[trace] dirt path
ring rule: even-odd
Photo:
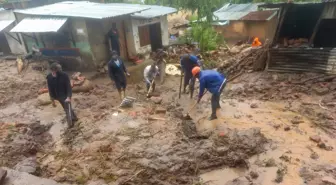
[[[17,142],[16,138],[33,136],[24,132],[25,128],[33,123],[51,127],[48,131],[39,133],[34,137],[48,135],[49,139],[39,144],[35,153],[29,155],[37,156],[37,164],[41,170],[37,175],[58,181],[73,184],[99,184],[103,181],[108,184],[195,184],[201,181],[213,184],[238,183],[239,180],[263,185],[278,184],[274,181],[284,185],[320,183],[328,178],[336,178],[336,162],[334,149],[336,145],[333,132],[325,132],[336,127],[332,124],[335,108],[329,105],[327,111],[315,103],[321,99],[335,101],[332,90],[323,95],[317,95],[310,90],[305,93],[287,83],[287,77],[296,79],[296,75],[288,75],[285,79],[280,75],[276,80],[272,80],[272,74],[257,73],[244,76],[229,84],[223,96],[222,108],[218,113],[220,119],[210,122],[206,120],[210,112],[210,95],[206,96],[191,115],[197,126],[195,128],[193,122],[182,122],[181,115],[194,103],[185,95],[178,100],[178,77],[168,77],[164,85],[157,88],[162,99],[145,100],[145,84],[129,85],[128,95],[138,99],[133,108],[120,111],[116,108],[119,102],[109,78],[100,78],[93,81],[95,89],[87,93],[75,93],[73,99],[73,105],[81,120],[73,129],[65,131],[64,114],[60,107],[38,106],[34,92],[27,96],[18,92],[16,96],[22,97],[17,101],[6,98],[1,109],[1,120],[5,123],[1,127],[0,154],[8,146]],[[14,158],[8,158],[11,163],[1,163],[11,168],[26,157],[22,152]],[[12,64],[0,65],[2,75],[15,76]],[[43,87],[43,75],[38,75],[31,86],[37,89]],[[30,71],[25,78],[30,79],[36,72]],[[2,77],[1,83],[8,83]],[[314,107],[314,115],[309,112]],[[18,127],[19,123],[24,126]],[[248,84],[253,84],[254,88]]]

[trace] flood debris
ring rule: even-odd
[[[48,131],[52,125],[42,125],[38,122],[29,124],[8,124],[2,127],[2,129],[10,129],[10,132],[7,132],[5,137],[3,141],[4,144],[0,146],[1,167],[2,166],[12,167],[19,162],[23,160],[28,156],[34,156],[37,152],[41,150],[44,145],[48,143],[52,139]]]

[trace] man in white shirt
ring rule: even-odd
[[[153,92],[155,88],[155,78],[159,73],[159,69],[155,64],[154,62],[152,65],[148,65],[144,70],[144,78],[146,83],[147,91],[149,91],[151,84],[152,83],[153,83],[152,88]]]

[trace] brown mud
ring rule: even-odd
[[[219,120],[209,121],[205,118],[210,115],[210,94],[206,95],[200,104],[191,113],[192,120],[182,120],[184,114],[194,102],[184,95],[178,100],[178,89],[179,77],[168,76],[164,84],[156,88],[160,96],[151,100],[146,100],[145,84],[130,84],[127,90],[127,95],[138,99],[132,108],[120,110],[118,106],[120,101],[109,78],[103,77],[91,80],[95,88],[89,92],[75,93],[73,99],[73,106],[80,119],[73,129],[67,130],[63,111],[58,103],[56,109],[50,105],[40,106],[37,102],[37,90],[45,86],[44,74],[28,70],[24,77],[14,74],[15,66],[8,63],[0,65],[2,76],[12,76],[18,81],[26,79],[32,84],[21,92],[11,88],[11,81],[0,79],[0,85],[6,86],[5,95],[16,92],[12,98],[1,96],[2,107],[1,111],[0,142],[0,153],[3,166],[12,167],[25,158],[36,156],[38,165],[41,170],[40,176],[61,182],[73,184],[86,184],[98,182],[109,184],[226,184],[252,183],[261,185],[282,184],[288,185],[330,181],[336,178],[332,166],[336,164],[335,153],[335,105],[330,103],[335,102],[334,81],[318,80],[304,81],[317,74],[283,74],[262,72],[245,74],[229,83],[222,97],[221,104],[222,108],[218,111]],[[28,96],[25,90],[30,91]]]

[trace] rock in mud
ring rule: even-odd
[[[253,103],[249,106],[253,109],[258,108],[259,107],[257,103]]]
[[[4,185],[63,185],[51,180],[38,177],[32,175],[24,172],[21,172],[6,168],[7,172],[7,177]]]
[[[91,81],[90,81],[86,79],[85,79],[84,83],[82,85],[78,86],[74,86],[72,89],[73,92],[87,92],[91,91],[94,87],[94,86]]]
[[[27,158],[15,165],[14,170],[20,171],[21,172],[25,172],[31,174],[36,174],[36,171],[38,166],[36,160],[36,158],[34,157],[31,157]]]
[[[319,157],[319,156],[316,152],[312,152],[310,156],[311,159],[317,160]]]
[[[273,126],[276,130],[280,128],[282,126],[279,124],[274,124]]]
[[[283,178],[287,172],[287,167],[285,166],[280,166],[277,171],[277,175],[275,181],[275,182],[280,183],[283,181]]]
[[[149,98],[152,99],[150,100],[156,104],[161,104],[162,102],[162,98],[160,97],[153,97]]]
[[[7,175],[7,170],[5,170],[1,168],[0,169],[0,185],[3,185],[5,179]]]
[[[50,97],[48,93],[44,93],[46,94],[42,94],[37,97],[37,104],[41,106],[43,106],[51,104],[51,102]]]
[[[332,146],[328,146],[323,142],[322,141],[316,145],[318,146],[318,147],[327,151],[332,151],[333,149],[333,147]]]
[[[289,131],[291,129],[290,126],[285,126],[284,129],[284,131]]]
[[[165,108],[161,107],[157,107],[155,111],[156,114],[165,114],[167,110]]]
[[[310,140],[311,140],[317,143],[321,142],[321,137],[317,135],[313,135],[315,136],[310,136]]]
[[[248,174],[252,177],[250,178],[257,179],[259,176],[258,172],[254,171],[252,171]]]
[[[329,88],[325,87],[317,87],[313,88],[313,89],[316,94],[321,96],[324,95],[328,94],[329,90]]]
[[[303,117],[297,116],[295,116],[291,121],[292,124],[299,124],[304,122],[302,118]]]
[[[233,180],[226,183],[225,185],[251,185],[250,181],[249,181],[244,177],[240,177],[238,178],[237,178]]]
[[[336,185],[336,180],[333,178],[329,176],[326,176],[322,178],[322,182],[326,183],[328,185]]]

